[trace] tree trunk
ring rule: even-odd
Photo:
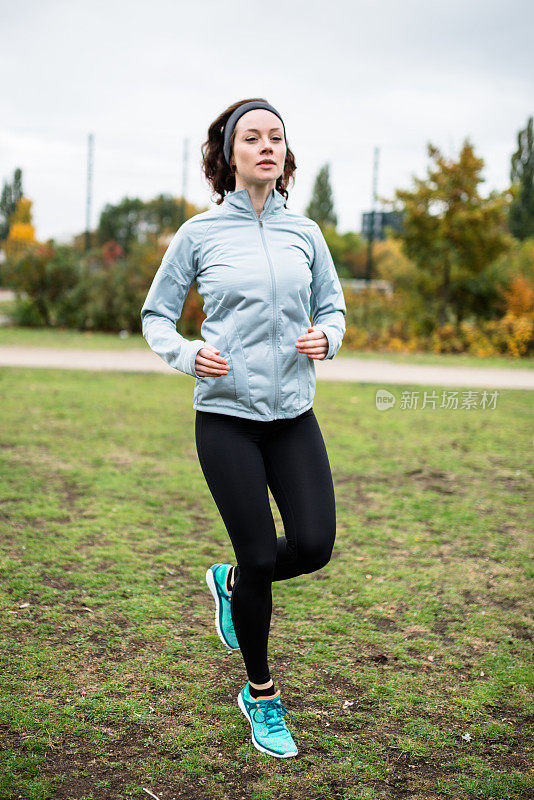
[[[441,327],[446,323],[446,313],[449,300],[450,282],[450,265],[447,259],[445,265],[442,288],[441,289],[441,300],[439,314],[439,323]]]

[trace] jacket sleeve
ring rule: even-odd
[[[180,317],[185,300],[197,273],[199,242],[196,242],[190,227],[186,222],[178,230],[171,241],[154,277],[141,311],[142,333],[150,348],[174,369],[196,377],[201,377],[195,372],[194,365],[197,352],[206,345],[203,340],[188,340],[176,331],[176,322]]]
[[[346,306],[342,289],[332,257],[320,228],[317,224],[314,233],[314,255],[311,267],[312,272],[311,293],[311,316],[312,326],[324,332],[327,337],[329,346],[325,359],[333,359],[340,348],[346,328],[345,320],[346,314]]]

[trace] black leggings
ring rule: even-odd
[[[207,483],[231,539],[237,563],[231,601],[232,619],[249,680],[259,685],[270,680],[267,651],[272,609],[271,582],[290,578],[320,569],[330,561],[336,533],[336,517],[333,481],[325,444],[314,412],[312,407],[295,418],[262,421],[196,409],[195,432],[198,458]],[[277,538],[275,525],[269,502],[268,486],[278,507],[283,522],[285,535]]]

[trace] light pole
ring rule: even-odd
[[[90,223],[92,195],[93,156],[93,147],[94,137],[91,132],[88,136],[88,151],[87,174],[87,185],[86,208],[85,244],[85,251],[87,252],[90,248],[91,244],[90,237]]]
[[[372,256],[373,255],[372,250],[374,238],[375,226],[375,211],[376,193],[378,166],[378,162],[379,148],[375,146],[374,151],[373,180],[372,189],[372,208],[370,216],[370,221],[368,233],[367,248],[366,277],[367,286],[369,286],[371,278],[373,265]]]

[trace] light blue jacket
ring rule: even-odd
[[[258,218],[246,188],[226,194],[220,206],[194,216],[181,225],[171,241],[154,278],[141,311],[142,332],[149,346],[173,368],[195,377],[193,408],[264,421],[295,417],[312,407],[316,385],[315,361],[297,350],[295,343],[311,324],[327,336],[329,347],[326,358],[332,359],[340,348],[345,331],[346,308],[343,293],[332,258],[317,222],[285,208],[285,198],[273,188]],[[204,304],[205,319],[201,326],[201,339],[190,341],[176,332],[176,324],[191,285],[195,280]],[[194,366],[196,354],[207,343],[214,345],[228,362],[228,375],[206,377],[197,375]]]

